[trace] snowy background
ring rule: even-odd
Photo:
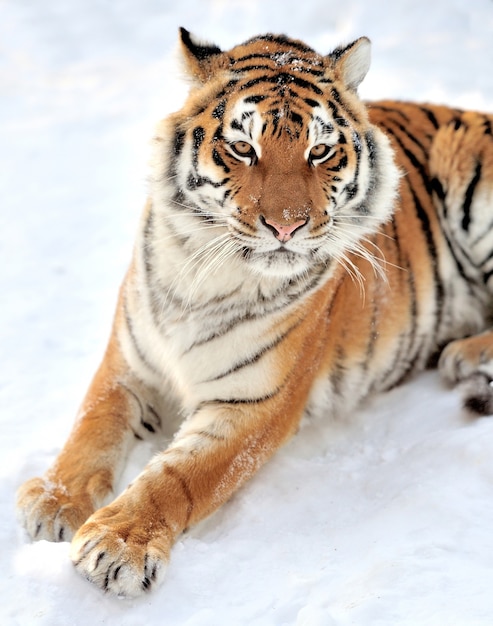
[[[486,625],[493,624],[493,420],[470,421],[461,412],[456,393],[444,388],[435,372],[427,372],[408,385],[373,400],[349,421],[309,425],[220,511],[176,544],[164,586],[136,602],[107,597],[78,577],[68,560],[68,544],[30,543],[16,523],[13,509],[14,491],[22,481],[45,470],[60,449],[107,340],[118,287],[129,259],[135,227],[144,200],[148,143],[155,121],[179,106],[184,92],[175,69],[176,30],[181,25],[226,47],[264,31],[286,32],[323,51],[364,34],[373,39],[373,66],[360,91],[365,98],[393,97],[444,102],[493,111],[493,2],[489,0],[281,0],[48,0],[0,0],[0,352],[0,508],[0,625],[35,625],[197,626]],[[138,471],[151,451],[144,444],[133,457],[127,479]]]

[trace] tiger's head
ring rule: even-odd
[[[181,47],[187,73],[192,82],[190,94],[182,109],[168,118],[157,138],[158,172],[155,176],[155,189],[169,180],[168,205],[171,198],[173,229],[185,236],[193,231],[195,243],[224,256],[238,256],[256,275],[290,277],[309,274],[310,270],[330,267],[334,260],[350,263],[348,253],[365,254],[360,242],[390,216],[399,175],[387,137],[369,122],[365,106],[357,97],[357,88],[368,71],[370,59],[370,41],[362,38],[323,57],[299,41],[272,35],[258,36],[225,52],[214,45],[198,41],[186,29],[181,29]]]

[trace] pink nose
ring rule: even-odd
[[[278,223],[272,220],[263,219],[264,224],[272,231],[277,239],[282,242],[286,242],[290,240],[295,231],[305,225],[308,219],[303,219],[296,222],[292,224],[284,225]]]

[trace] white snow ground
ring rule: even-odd
[[[470,421],[460,411],[457,393],[444,388],[435,373],[429,371],[402,388],[372,400],[352,421],[309,425],[218,513],[177,542],[164,586],[138,601],[123,601],[104,595],[77,576],[68,559],[68,544],[30,543],[16,523],[13,509],[14,491],[23,480],[46,470],[68,434],[74,415],[106,342],[119,283],[129,259],[135,225],[144,199],[148,140],[157,119],[178,106],[185,89],[177,83],[173,54],[179,24],[226,47],[264,31],[283,32],[302,38],[322,51],[366,33],[372,38],[374,63],[360,93],[367,98],[393,97],[444,102],[493,111],[493,2],[489,0],[306,0],[270,2],[266,0],[82,0],[0,0],[0,290],[0,396],[2,436],[0,442],[0,624],[5,625],[185,625],[190,626],[489,625],[493,623],[493,421],[487,418]],[[138,471],[150,451],[144,447],[133,456],[127,478]]]

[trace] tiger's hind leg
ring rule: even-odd
[[[438,365],[440,372],[446,381],[455,385],[459,385],[463,396],[464,407],[474,413],[481,415],[493,415],[493,331],[488,331],[481,334],[466,338],[453,341],[445,347],[440,357]]]
[[[113,336],[104,359],[93,381],[69,438],[53,465],[44,476],[30,479],[19,488],[17,495],[17,509],[19,520],[34,540],[69,541],[87,518],[111,496],[127,456],[134,442],[149,431],[157,431],[160,426],[158,414],[147,402],[142,384],[132,376],[120,352],[118,343]]]
[[[456,303],[462,311],[451,324],[458,323],[461,332],[473,333],[485,328],[491,315],[493,300],[493,116],[484,114],[457,111],[457,116],[448,124],[441,127],[436,133],[430,153],[430,174],[435,203],[445,237],[454,260],[449,263],[452,269],[447,279],[456,294]],[[453,341],[444,349],[439,361],[439,367],[444,378],[452,384],[459,384],[464,398],[464,406],[476,414],[493,414],[493,330],[481,334]],[[450,319],[454,320],[455,306],[449,312]]]

